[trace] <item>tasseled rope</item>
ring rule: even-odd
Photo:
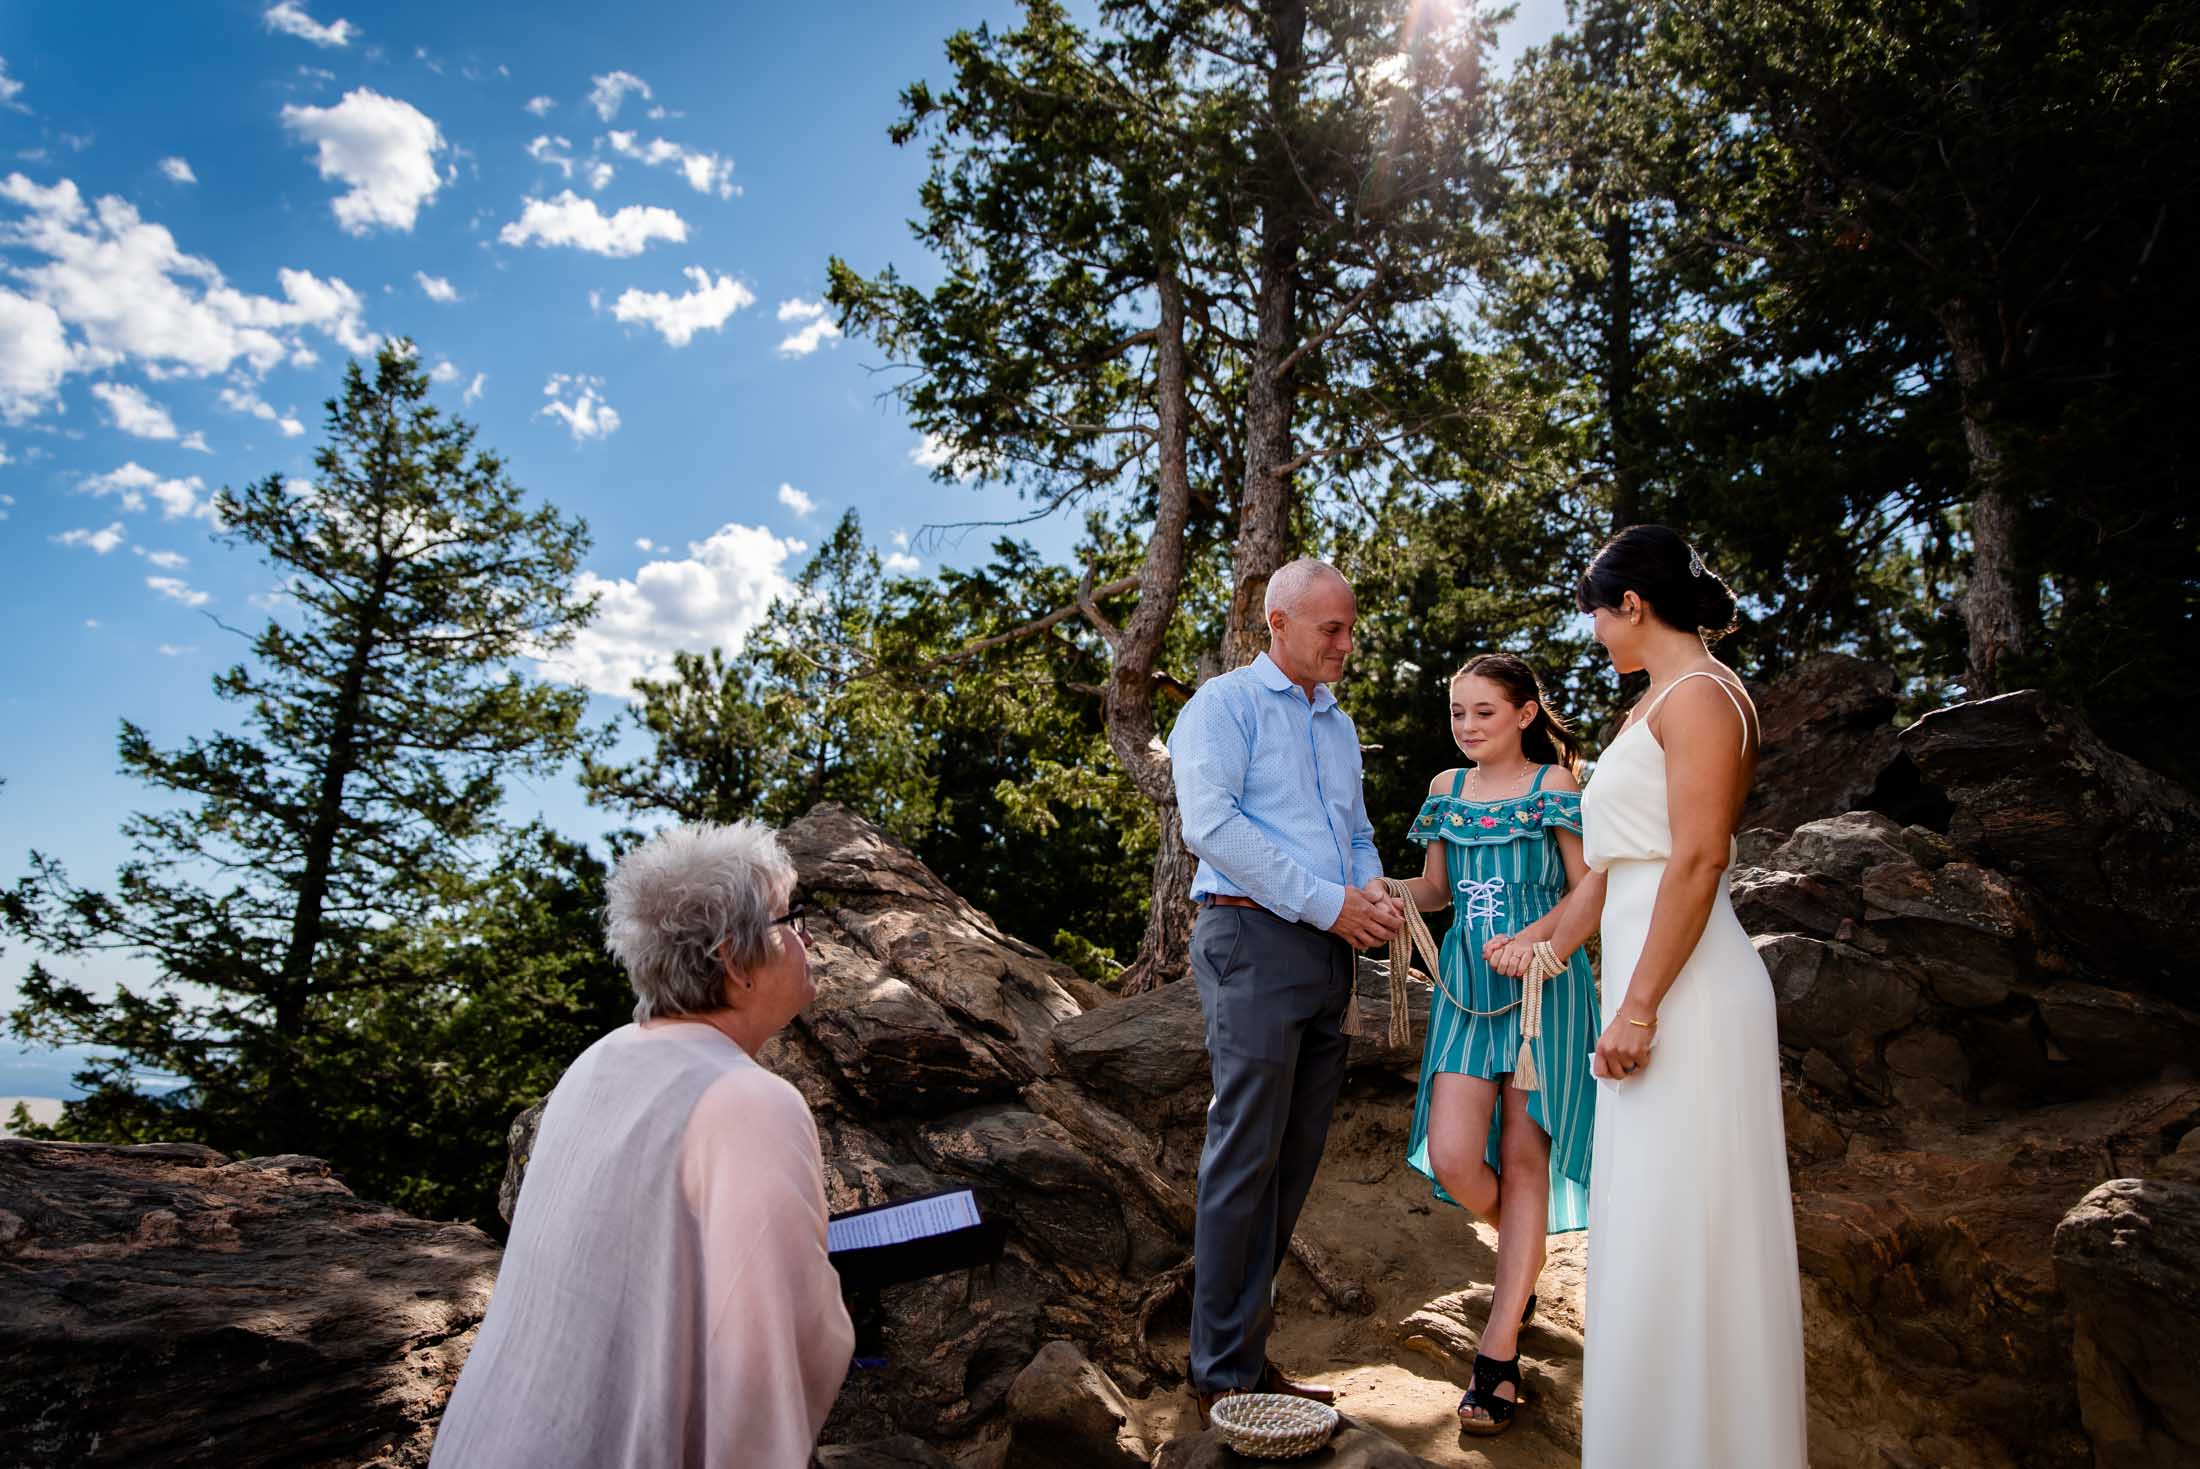
[[[1541,1036],[1543,984],[1565,973],[1565,966],[1547,941],[1532,945],[1521,999],[1491,1011],[1476,1010],[1464,1004],[1444,985],[1435,942],[1405,881],[1386,877],[1385,886],[1403,905],[1407,920],[1391,938],[1389,953],[1389,1023],[1386,1042],[1392,1049],[1410,1045],[1410,1015],[1407,1007],[1406,979],[1417,952],[1435,985],[1454,1005],[1469,1015],[1492,1017],[1520,1007],[1522,1042],[1513,1073],[1513,1086],[1520,1091],[1539,1090],[1540,1080],[1531,1044]],[[1365,1032],[1356,991],[1353,1004],[1345,1020],[1344,1033],[1356,1036]]]

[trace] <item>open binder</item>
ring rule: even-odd
[[[949,1190],[830,1216],[827,1230],[828,1258],[840,1275],[857,1333],[853,1366],[872,1369],[886,1364],[880,1292],[887,1287],[992,1263],[1003,1253],[1005,1225],[983,1217],[971,1190]]]

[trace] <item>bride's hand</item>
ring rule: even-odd
[[[1501,950],[1512,942],[1513,936],[1509,934],[1494,934],[1486,940],[1482,950],[1484,961],[1496,968],[1498,961],[1497,956]]]
[[[1639,1075],[1650,1060],[1655,1033],[1655,1012],[1626,1002],[1600,1037],[1594,1052],[1592,1070],[1605,1079],[1623,1081]]]

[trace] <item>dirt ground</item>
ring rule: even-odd
[[[1279,1283],[1277,1326],[1269,1354],[1289,1372],[1336,1388],[1340,1412],[1384,1433],[1409,1451],[1448,1469],[1572,1469],[1578,1465],[1581,1304],[1585,1235],[1553,1236],[1538,1290],[1537,1322],[1521,1334],[1522,1365],[1531,1397],[1508,1432],[1494,1439],[1469,1439],[1456,1427],[1455,1409],[1471,1363],[1448,1354],[1428,1332],[1408,1329],[1407,1319],[1439,1299],[1482,1287],[1480,1302],[1464,1315],[1468,1336],[1481,1327],[1495,1258],[1496,1231],[1432,1196],[1428,1184],[1403,1159],[1412,1096],[1381,1086],[1357,1088],[1340,1099],[1320,1174],[1298,1229],[1329,1257],[1333,1275],[1367,1292],[1374,1309],[1364,1316],[1338,1311],[1296,1261],[1287,1264]],[[1195,1428],[1190,1396],[1181,1389],[1142,1400],[1162,1438]],[[1152,1344],[1163,1353],[1185,1353],[1188,1313],[1180,1307],[1158,1319]]]

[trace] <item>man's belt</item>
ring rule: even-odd
[[[1235,895],[1209,894],[1203,896],[1203,901],[1210,906],[1223,906],[1245,908],[1268,912],[1263,906],[1249,898]]]

